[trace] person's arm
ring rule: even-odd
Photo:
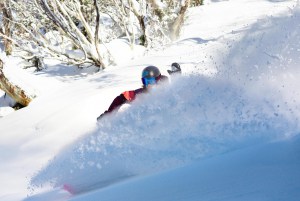
[[[124,103],[133,101],[134,100],[137,93],[139,93],[139,91],[144,91],[140,89],[136,89],[138,90],[130,91],[126,91],[121,94],[115,98],[108,109],[97,118],[97,120],[101,119],[102,117],[108,113],[110,113],[115,110],[117,109],[124,104]]]
[[[107,111],[104,112],[109,113],[118,108],[126,102],[127,100],[123,94],[121,94],[115,98],[111,104]]]
[[[121,106],[122,105],[127,101],[127,100],[123,94],[121,94],[115,98],[108,109],[109,110],[107,110],[98,117],[97,120],[101,119],[102,117],[108,113],[110,113]]]

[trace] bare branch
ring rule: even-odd
[[[24,106],[27,106],[31,102],[33,97],[30,96],[26,94],[26,92],[18,86],[10,82],[4,74],[3,71],[4,64],[0,57],[0,88],[17,102]]]

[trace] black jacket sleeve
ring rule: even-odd
[[[113,111],[118,108],[125,103],[126,103],[127,100],[126,99],[123,94],[121,94],[115,98],[108,109],[109,110],[107,110],[98,117],[97,120],[101,119],[104,115]]]
[[[116,109],[118,108],[125,103],[126,103],[127,100],[126,99],[124,95],[122,94],[121,94],[115,98],[106,112],[105,110],[105,113],[111,112]]]

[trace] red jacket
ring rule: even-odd
[[[147,89],[145,88],[139,88],[139,89],[128,91],[126,91],[121,94],[115,98],[108,109],[103,114],[109,113],[113,111],[123,105],[124,103],[134,101],[136,97],[136,95],[146,92]]]

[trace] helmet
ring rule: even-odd
[[[153,66],[149,66],[145,68],[144,68],[142,72],[142,79],[143,85],[147,87],[150,84],[156,84],[159,79],[160,81],[161,75],[160,71],[157,67]]]

